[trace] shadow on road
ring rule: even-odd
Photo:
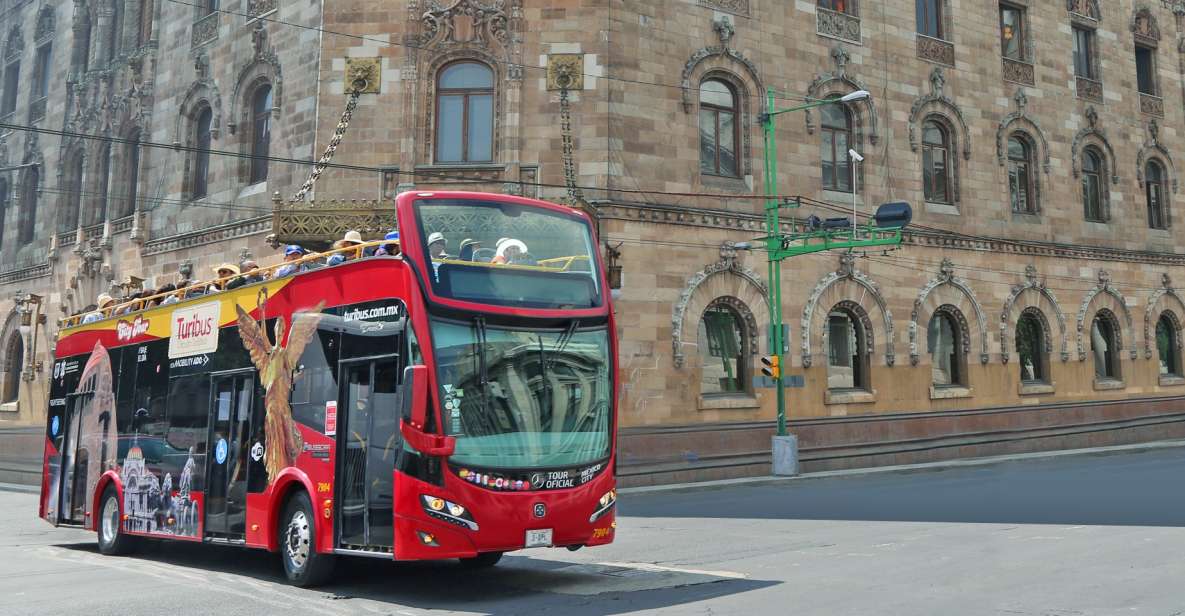
[[[653,518],[696,518],[816,520],[1148,526],[1185,526],[1185,491],[1180,488],[1185,469],[1185,448],[1024,460],[989,465],[906,472],[893,472],[662,492],[623,494],[619,501],[620,515]]]
[[[496,568],[478,571],[463,569],[454,561],[402,563],[366,558],[339,558],[332,582],[315,590],[292,589],[293,593],[306,593],[313,599],[348,600],[361,599],[420,609],[457,610],[478,614],[507,615],[560,610],[564,616],[607,616],[642,610],[669,608],[765,588],[781,582],[740,579],[704,572],[680,571],[658,571],[507,555]],[[196,570],[243,576],[280,585],[286,585],[277,555],[255,550],[174,542],[145,541],[128,559]],[[94,542],[61,544],[55,547],[97,554]]]

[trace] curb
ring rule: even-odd
[[[663,485],[621,488],[616,491],[625,494],[638,494],[673,491],[690,491],[722,487],[771,485],[805,480],[860,476],[889,473],[903,474],[916,472],[937,471],[966,467],[989,466],[1008,462],[1076,456],[1099,455],[1185,447],[1185,439],[1125,445],[1005,455],[914,464],[837,470],[806,473],[794,476],[764,476]]]
[[[8,483],[0,483],[0,492],[12,492],[32,494],[40,494],[40,487],[20,484]]]

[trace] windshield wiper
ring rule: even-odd
[[[478,381],[481,415],[485,418],[489,418],[489,413],[487,393],[488,389],[488,369],[486,359],[486,346],[487,342],[485,321],[483,316],[474,316],[475,343],[478,365]]]
[[[543,410],[547,413],[549,418],[552,411],[552,395],[550,383],[548,377],[548,361],[544,349],[543,339],[541,334],[537,335],[540,370],[540,380],[541,394]],[[541,413],[540,420],[542,422],[543,416]]]

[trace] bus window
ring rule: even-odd
[[[207,439],[210,393],[210,378],[208,374],[195,375],[175,378],[170,381],[167,429],[165,442],[174,451],[184,452],[187,458],[190,451],[198,469],[204,468],[207,449]],[[186,461],[182,458],[167,466],[176,466],[180,468]],[[193,490],[201,490],[197,473]]]
[[[305,348],[297,364],[297,371],[293,383],[293,391],[290,403],[295,420],[319,432],[324,429],[324,416],[326,402],[336,400],[338,391],[337,374],[339,335],[330,329],[329,318],[322,321],[318,334]]]

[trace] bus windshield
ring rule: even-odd
[[[480,319],[468,324],[434,320],[432,328],[435,352],[439,368],[444,431],[458,439],[453,461],[468,465],[509,469],[584,465],[609,456],[612,392],[608,329],[577,330],[577,323],[565,331],[508,330],[486,327]]]
[[[602,304],[590,227],[580,218],[540,208],[505,202],[465,199],[425,199],[416,202],[417,221],[425,251],[424,260],[433,266],[430,275],[433,292],[440,297],[486,304],[549,309],[595,308]]]

